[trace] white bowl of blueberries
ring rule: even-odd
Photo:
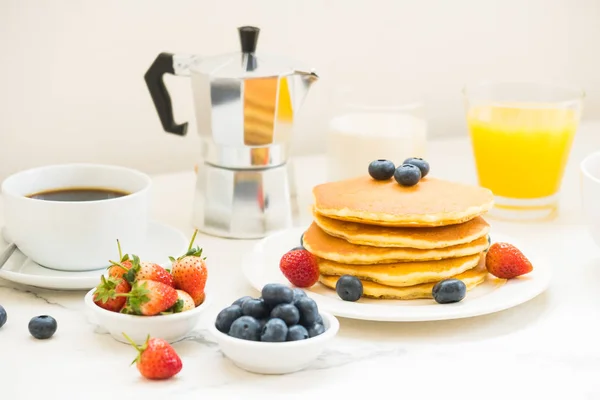
[[[293,289],[285,285],[271,283],[263,286],[261,298],[254,298],[247,296],[238,299],[231,305],[220,311],[210,328],[218,343],[222,352],[237,366],[250,372],[265,374],[283,374],[295,372],[304,369],[320,355],[326,346],[336,335],[339,329],[339,322],[333,315],[319,311],[316,302],[298,288]]]

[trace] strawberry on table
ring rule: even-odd
[[[514,246],[508,243],[498,242],[491,245],[486,255],[486,267],[489,273],[499,278],[506,279],[511,279],[529,273],[533,270],[532,264],[522,252]]]
[[[109,311],[118,312],[122,309],[126,301],[126,297],[118,296],[119,294],[128,293],[131,289],[131,287],[127,281],[123,279],[109,276],[107,279],[103,274],[101,277],[101,283],[97,286],[93,296],[94,303],[100,307]]]
[[[195,306],[201,305],[204,300],[205,296],[204,292],[207,278],[207,269],[204,256],[202,259],[202,248],[193,246],[197,232],[197,229],[193,235],[188,248],[187,252],[183,255],[176,259],[170,257],[172,264],[171,273],[173,277],[175,288],[182,290],[191,296],[194,301]]]
[[[156,315],[166,311],[176,304],[178,298],[178,294],[174,288],[163,283],[149,280],[141,280],[134,283],[130,292],[125,294],[119,295],[127,298],[126,304],[122,311],[123,313],[148,316]]]
[[[162,339],[148,337],[145,343],[140,347],[123,332],[123,335],[134,347],[139,353],[132,363],[136,363],[137,368],[141,375],[147,379],[158,380],[171,378],[180,372],[183,366],[180,358],[171,345],[166,341]]]
[[[283,255],[280,261],[280,269],[284,276],[294,285],[300,288],[307,288],[312,286],[319,280],[319,270],[316,258],[309,252],[303,249],[299,249],[297,250],[292,250]]]

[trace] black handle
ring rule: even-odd
[[[167,73],[175,75],[173,64],[173,54],[169,53],[160,53],[154,61],[144,76],[146,83],[154,104],[164,130],[167,132],[183,136],[187,133],[188,123],[179,124],[175,123],[173,113],[171,98],[163,80],[163,75]]]
[[[259,28],[250,26],[243,26],[238,28],[239,35],[240,39],[241,49],[243,53],[254,53],[256,50],[257,43],[260,30]]]

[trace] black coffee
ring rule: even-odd
[[[39,192],[26,196],[33,199],[52,201],[79,202],[86,201],[95,201],[111,199],[128,195],[129,193],[122,191],[112,189],[98,188],[63,188],[59,189],[56,189]]]

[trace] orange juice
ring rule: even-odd
[[[542,104],[499,104],[473,107],[468,110],[467,117],[480,185],[493,191],[496,196],[517,199],[538,199],[554,195],[558,192],[578,122],[575,110]]]

